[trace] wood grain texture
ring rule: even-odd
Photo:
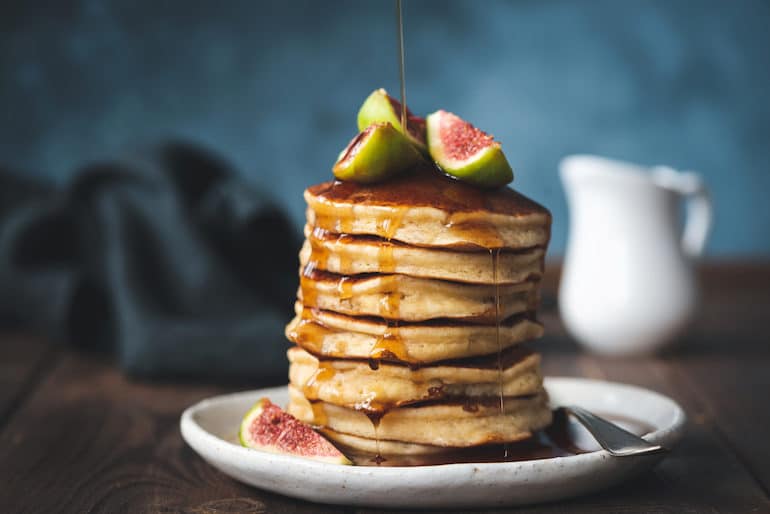
[[[676,362],[681,375],[680,389],[697,397],[701,404],[704,418],[713,420],[716,432],[722,442],[732,450],[764,490],[765,495],[770,495],[770,444],[767,440],[770,435],[770,267],[753,263],[736,267],[712,267],[702,270],[704,300],[698,319],[678,350],[670,359]]]
[[[186,406],[208,396],[225,392],[222,388],[190,385],[134,383],[126,379],[109,364],[86,356],[72,354],[65,356],[0,435],[0,513],[36,512],[173,513],[259,512],[300,512],[306,509],[301,503],[276,495],[260,492],[233,481],[205,463],[183,443],[178,429],[179,415]],[[338,512],[333,509],[318,507],[311,512]]]
[[[0,429],[6,423],[19,403],[37,384],[54,358],[54,351],[50,343],[39,338],[15,334],[13,335],[5,335],[0,341]]]
[[[182,442],[178,427],[179,414],[186,406],[207,396],[261,385],[222,386],[185,383],[137,383],[127,379],[109,363],[97,357],[66,351],[49,360],[33,386],[20,393],[0,391],[0,402],[22,398],[0,433],[0,513],[74,512],[135,513],[265,513],[378,513],[379,509],[352,509],[301,502],[238,484],[205,463]],[[514,510],[518,512],[769,512],[770,413],[768,408],[770,349],[770,329],[765,325],[770,304],[770,266],[713,267],[704,271],[704,304],[694,328],[675,350],[662,356],[619,360],[605,359],[585,354],[567,337],[555,311],[556,276],[548,278],[542,317],[549,335],[538,345],[544,356],[544,372],[549,375],[582,376],[636,384],[670,395],[682,404],[690,420],[685,438],[677,449],[655,469],[636,480],[601,493],[564,502]],[[24,339],[0,338],[0,385],[21,383],[44,362]]]

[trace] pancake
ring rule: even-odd
[[[551,215],[547,209],[510,188],[486,190],[452,179],[436,172],[435,168],[426,164],[424,169],[377,184],[360,184],[353,182],[330,181],[310,187],[303,194],[308,205],[307,216],[308,224],[331,232],[351,234],[367,234],[400,241],[413,245],[450,248],[474,247],[487,249],[494,248],[520,249],[547,245],[550,235]]]
[[[541,442],[540,438],[535,436],[515,442],[508,442],[503,445],[495,444],[456,448],[404,442],[379,440],[346,434],[326,428],[318,430],[349,458],[357,464],[375,463],[385,466],[420,466],[465,463],[499,462],[505,460],[526,460],[558,456],[552,452],[555,448]],[[508,457],[501,457],[508,451]]]
[[[308,224],[305,228],[306,240],[300,252],[300,262],[302,266],[347,275],[370,273],[393,273],[411,276],[480,284],[516,284],[541,277],[543,270],[544,248],[533,248],[517,251],[455,251],[417,247],[394,241],[389,241],[373,236],[355,236],[331,233],[318,228],[312,229]]]
[[[498,286],[482,284],[481,285],[419,278],[392,274],[380,274],[345,276],[308,268],[301,275],[298,297],[307,307],[324,309],[351,315],[364,315],[409,321],[420,321],[438,318],[466,319],[486,323],[494,323],[498,316],[503,319],[515,314],[535,310],[538,301],[536,281]],[[495,306],[496,292],[499,296],[499,315]]]
[[[394,441],[446,447],[463,447],[519,441],[531,437],[532,433],[548,425],[551,420],[551,412],[548,406],[548,398],[544,389],[536,395],[504,399],[504,415],[500,410],[499,400],[495,397],[486,402],[440,402],[414,406],[395,408],[384,413],[377,424],[375,434],[375,424],[365,412],[347,408],[320,401],[310,401],[297,389],[289,384],[289,403],[287,411],[299,419],[309,424],[330,429],[345,434],[371,439],[377,438],[381,441]]]
[[[499,330],[493,325],[483,325],[447,320],[437,320],[419,323],[399,323],[397,327],[392,327],[383,319],[363,317],[355,317],[324,310],[303,308],[299,301],[295,306],[296,316],[286,327],[287,338],[315,355],[331,358],[381,359],[387,361],[400,361],[413,364],[427,363],[492,354],[520,343],[541,337],[544,331],[541,324],[524,316],[516,315],[502,321]]]
[[[372,455],[391,456],[415,456],[438,455],[446,453],[449,450],[445,447],[432,445],[384,440],[379,440],[342,433],[326,428],[318,429],[326,438],[330,440],[344,453],[348,455],[350,449]]]
[[[321,360],[298,347],[292,347],[287,353],[290,363],[289,375],[291,384],[299,390],[310,400],[319,400],[351,408],[360,407],[375,410],[401,406],[429,400],[487,397],[499,397],[500,393],[508,397],[532,395],[542,390],[542,378],[539,371],[540,356],[522,347],[510,349],[501,360],[502,370],[498,369],[497,354],[484,359],[454,362],[422,367],[414,369],[404,365],[382,363],[377,369],[372,369],[367,361],[341,359]]]

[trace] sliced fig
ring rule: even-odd
[[[327,440],[307,425],[271,402],[266,398],[262,398],[248,411],[242,420],[239,432],[239,440],[243,446],[272,453],[300,456],[323,462],[348,465],[353,464],[342,453]]]
[[[498,187],[513,181],[513,172],[498,142],[491,136],[451,113],[440,110],[426,117],[428,150],[431,156],[444,172],[458,179],[483,187]]]
[[[420,154],[407,139],[388,122],[370,124],[352,140],[347,147],[339,156],[333,168],[333,173],[338,179],[366,183],[373,183],[404,172],[414,167],[422,158]]]
[[[427,154],[425,130],[425,119],[414,115],[407,109],[407,131],[403,129],[401,122],[401,114],[402,106],[400,102],[388,94],[384,89],[380,88],[371,93],[361,107],[358,113],[358,127],[360,132],[373,123],[388,122],[408,138],[410,142],[422,152]]]

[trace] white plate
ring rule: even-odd
[[[322,463],[298,457],[273,454],[244,448],[237,444],[237,432],[242,416],[257,399],[266,396],[279,406],[288,403],[286,386],[220,396],[201,401],[187,409],[181,417],[181,432],[188,444],[210,464],[237,480],[260,488],[289,496],[322,503],[385,507],[436,508],[483,507],[524,504],[558,500],[599,490],[628,479],[653,466],[664,454],[635,457],[613,457],[603,450],[572,456],[529,461],[409,467],[346,466]],[[649,390],[617,383],[575,378],[546,378],[545,385],[554,405],[573,404],[607,416],[641,421],[656,429],[643,437],[647,440],[671,448],[682,437],[686,417],[679,405],[669,398]],[[575,425],[570,428],[579,446],[587,448],[594,443],[586,431]]]

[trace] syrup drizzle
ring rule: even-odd
[[[337,232],[339,233],[346,234],[351,232],[353,228],[354,216],[354,207],[352,204],[348,206],[347,211],[345,215],[337,218]]]
[[[375,222],[377,235],[378,234],[389,240],[393,238],[396,232],[400,227],[407,210],[407,209],[399,207],[387,207],[386,210],[387,214],[382,216],[378,216]]]
[[[308,279],[312,277],[314,271],[318,269],[322,270],[326,270],[329,257],[329,252],[323,247],[319,245],[317,248],[311,244],[311,252],[307,264],[302,270],[300,277],[300,288],[303,305],[308,305],[312,306],[316,305],[317,295],[315,288],[310,286]]]
[[[387,460],[382,455],[380,449],[380,441],[378,431],[378,429],[385,412],[384,410],[379,410],[365,409],[364,411],[372,424],[375,438],[375,447],[376,451],[375,455],[371,458],[371,462],[378,466]]]
[[[369,362],[371,369],[375,370],[379,368],[381,360],[405,362],[409,359],[406,348],[400,335],[398,320],[388,320],[386,329],[371,348],[369,356]]]
[[[501,418],[505,416],[504,392],[503,387],[503,378],[502,345],[500,335],[500,298],[498,276],[498,272],[500,249],[490,249],[490,255],[492,259],[493,278],[495,293],[495,323],[496,331],[497,353],[498,382],[499,390],[499,400],[500,412]],[[504,458],[507,459],[509,450],[507,442],[504,446]]]
[[[395,271],[396,263],[394,256],[394,245],[391,244],[391,238],[386,238],[387,243],[381,245],[378,249],[378,272],[383,273],[391,273]]]
[[[403,130],[407,131],[407,118],[405,74],[405,59],[404,44],[403,25],[402,4],[401,0],[396,0],[396,10],[398,33],[399,67],[400,85],[401,115],[400,119]]]
[[[349,299],[353,297],[353,281],[351,277],[347,276],[343,276],[338,283],[337,287],[339,295],[341,299]]]
[[[355,410],[364,412],[371,422],[374,430],[376,454],[369,460],[378,466],[386,460],[381,454],[380,447],[378,429],[382,418],[387,411],[374,403],[375,394],[371,394],[365,401],[359,403],[354,406]],[[303,393],[306,397],[317,398],[319,388],[325,383],[331,382],[336,375],[336,371],[334,367],[333,361],[318,360],[318,367],[302,387]],[[328,421],[327,417],[320,402],[310,402],[313,408],[314,422],[317,426],[325,426]]]
[[[332,363],[328,361],[319,361],[317,369],[305,383],[303,387],[303,392],[306,397],[318,397],[318,390],[323,383],[328,383],[335,377],[336,373]]]
[[[385,330],[372,347],[369,356],[371,369],[378,369],[381,360],[386,360],[409,361],[409,356],[406,347],[400,335],[399,326],[401,294],[396,291],[392,291],[387,294],[380,309],[387,321]],[[380,254],[380,266],[385,265],[383,261],[382,254]]]
[[[336,330],[327,327],[314,319],[311,313],[311,309],[305,308],[296,323],[290,326],[287,334],[289,339],[312,353],[316,355],[338,354],[341,353],[339,348],[331,346],[334,344],[328,342],[329,336],[334,334]]]
[[[369,365],[372,370],[378,370],[383,359],[394,360],[405,360],[409,357],[399,333],[400,306],[401,296],[397,291],[391,291],[386,295],[384,304],[380,306],[381,312],[386,316],[387,324],[383,334],[377,340],[370,350],[369,357]],[[392,272],[395,268],[395,261],[393,255],[393,247],[390,243],[393,234],[397,229],[404,214],[395,209],[390,212],[395,216],[386,218],[382,223],[383,230],[387,235],[387,243],[380,246],[378,253],[378,271],[383,273]],[[376,454],[372,460],[375,464],[381,465],[386,459],[381,455],[378,428],[385,410],[374,410],[370,408],[365,411],[371,422],[374,430]]]
[[[309,284],[309,279],[312,275],[315,269],[319,267],[318,261],[314,260],[310,260],[304,268],[300,277],[300,288],[303,305],[310,306],[316,305],[317,295],[316,289]]]

